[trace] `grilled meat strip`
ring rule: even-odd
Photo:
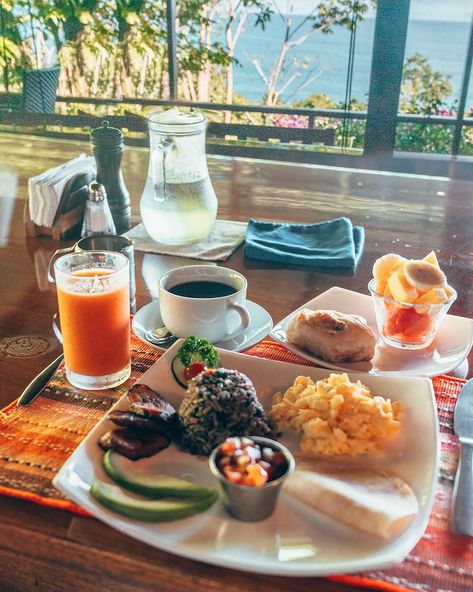
[[[119,428],[102,435],[98,442],[100,446],[103,450],[111,449],[123,455],[132,460],[136,460],[153,455],[168,447],[170,443],[170,439],[163,433],[139,433],[127,428]]]
[[[163,430],[160,423],[129,411],[120,411],[116,410],[111,412],[107,416],[107,418],[120,427],[125,427],[142,432],[162,432]]]
[[[128,398],[130,402],[130,409],[133,413],[158,423],[171,435],[178,437],[180,431],[178,414],[171,404],[161,395],[147,386],[142,384],[136,384],[128,390]]]

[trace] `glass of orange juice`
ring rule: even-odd
[[[130,345],[129,290],[129,261],[123,254],[104,251],[86,251],[63,256],[56,260],[54,264],[67,379],[73,385],[79,388],[89,390],[100,390],[116,386],[124,382],[131,374]]]

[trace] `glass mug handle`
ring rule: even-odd
[[[75,245],[70,246],[72,247],[68,247],[61,249],[56,250],[52,257],[51,257],[50,261],[48,265],[48,281],[51,283],[55,283],[55,278],[53,274],[53,265],[55,260],[58,256],[72,252],[75,248]]]
[[[157,180],[161,174],[162,178],[164,196],[158,200],[162,202],[165,198],[166,174],[166,156],[169,151],[174,147],[175,143],[171,136],[166,136],[160,140],[154,147],[157,151],[161,153],[161,163],[160,170],[154,170],[153,180],[155,191],[159,188]]]
[[[235,303],[230,303],[228,308],[235,310],[240,315],[241,319],[241,324],[237,330],[233,333],[224,339],[228,339],[235,338],[243,332],[249,327],[251,319],[248,311],[245,306]]]

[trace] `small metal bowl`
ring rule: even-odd
[[[295,460],[288,448],[276,441],[269,438],[257,436],[240,436],[249,438],[260,445],[267,446],[276,451],[282,452],[287,462],[287,470],[280,477],[261,486],[250,486],[233,483],[226,479],[217,466],[216,461],[216,456],[221,445],[217,446],[211,453],[209,457],[209,467],[214,476],[218,478],[223,494],[223,502],[226,509],[231,516],[239,520],[251,522],[263,520],[271,515],[274,511],[283,482],[292,474],[295,468]]]

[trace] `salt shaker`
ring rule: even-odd
[[[101,234],[116,234],[116,229],[108,202],[105,187],[100,183],[94,181],[89,184],[89,195],[86,204],[81,236],[84,237]]]

